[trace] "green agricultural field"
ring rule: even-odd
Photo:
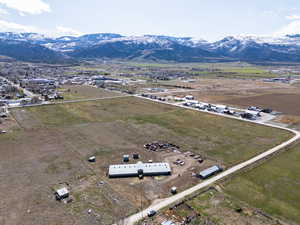
[[[225,187],[226,192],[272,215],[284,218],[293,221],[297,224],[300,224],[300,155],[300,144],[297,144],[288,151],[283,153],[267,162],[252,170],[235,177],[232,181],[228,182]]]
[[[231,67],[233,68],[230,68],[222,69],[227,72],[232,72],[244,74],[261,74],[268,73],[264,70],[259,68],[253,67],[242,67],[236,68],[238,67]]]
[[[161,133],[161,140],[164,137],[177,137],[172,139],[182,140],[179,145],[189,149],[194,152],[216,159],[225,165],[230,166],[245,160],[278,144],[291,137],[290,133],[276,129],[249,123],[232,119],[227,119],[216,116],[157,103],[153,103],[146,100],[130,97],[126,98],[104,100],[93,102],[74,103],[70,104],[35,107],[26,109],[38,122],[33,126],[42,127],[53,127],[68,126],[87,123],[98,123],[118,121],[123,121],[130,124],[136,124],[145,125],[150,124],[164,129],[166,133]]]
[[[11,130],[5,135],[0,135],[0,165],[4,175],[0,183],[0,195],[4,221],[16,221],[16,224],[31,225],[33,220],[38,224],[74,224],[74,220],[81,224],[95,224],[106,225],[114,222],[139,210],[141,202],[145,208],[155,199],[169,196],[169,187],[175,183],[180,191],[198,183],[198,179],[190,176],[190,170],[182,171],[181,176],[168,177],[169,180],[145,179],[141,181],[136,178],[122,179],[110,179],[106,176],[108,165],[122,163],[122,155],[136,153],[140,154],[142,160],[165,161],[164,153],[144,151],[143,144],[155,141],[163,141],[178,145],[182,151],[192,151],[200,154],[206,159],[204,163],[217,163],[223,166],[227,167],[249,158],[274,146],[291,137],[290,133],[280,130],[180,108],[133,97],[119,98],[84,102],[23,108],[11,110],[11,115],[17,122],[18,128]],[[62,183],[67,183],[70,187],[72,194],[73,202],[67,205],[57,203],[53,197],[53,187]],[[93,164],[88,163],[87,158],[92,155],[96,155],[97,159]],[[87,209],[92,209],[92,216],[87,213]],[[29,208],[31,213],[17,213],[27,211]],[[199,166],[196,160],[194,165]]]
[[[90,99],[97,98],[110,97],[119,96],[123,94],[119,93],[108,91],[102,89],[89,86],[66,85],[65,85],[58,89],[58,90],[64,98],[64,100],[71,100]]]
[[[231,119],[224,119],[224,118],[194,111],[180,109],[168,113],[157,115],[150,115],[133,117],[133,119],[140,123],[147,123],[156,124],[169,130],[171,130],[179,136],[185,137],[186,142],[191,148],[193,152],[207,155],[208,157],[212,157],[224,163],[229,166],[245,160],[269,148],[274,145],[276,145],[291,137],[291,134],[275,129],[235,120]],[[280,136],[275,135],[280,133]]]
[[[196,78],[207,78],[212,79],[217,78],[236,79],[255,79],[270,78],[277,77],[277,75],[275,74],[269,73],[265,71],[257,69],[247,68],[249,69],[238,68],[240,69],[228,69],[220,68],[219,71],[214,72],[198,71],[188,72]]]
[[[174,68],[172,67],[176,66],[176,64],[166,63],[165,64],[159,63],[128,63],[129,66],[142,67],[156,67],[158,68],[163,67],[161,68],[166,67]]]

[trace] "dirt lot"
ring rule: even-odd
[[[215,103],[221,103],[234,98],[249,97],[257,96],[266,94],[281,93],[292,94],[296,93],[300,94],[300,90],[292,85],[280,83],[269,83],[257,80],[250,80],[228,79],[202,79],[194,83],[189,85],[195,89],[191,91],[179,92],[170,93],[180,97],[191,94],[197,99],[201,101]],[[169,95],[171,94],[166,93],[161,95],[165,96]]]
[[[126,98],[100,101],[36,107],[12,110],[12,114],[18,128],[13,129],[7,134],[0,136],[0,168],[1,172],[0,193],[0,223],[6,225],[13,225],[17,224],[28,225],[76,224],[81,225],[100,224],[107,225],[144,207],[157,198],[162,198],[170,195],[170,187],[177,186],[179,191],[199,182],[199,179],[191,176],[192,172],[197,172],[214,164],[219,164],[226,167],[246,159],[275,145],[290,137],[290,134],[279,130],[177,108],[130,97]],[[150,177],[140,180],[136,178],[122,179],[108,179],[106,175],[109,164],[122,163],[122,154],[131,154],[134,152],[139,153],[142,161],[167,161],[172,162],[179,157],[187,163],[182,168],[172,164],[173,176],[169,177]],[[156,140],[175,144],[180,146],[180,152],[190,151],[200,155],[206,160],[201,165],[195,160],[180,153],[168,152],[152,152],[144,150],[143,145]],[[66,204],[54,200],[53,188],[63,183],[70,189],[73,202]],[[87,158],[93,154],[97,157],[96,163],[88,163]]]
[[[265,107],[271,108],[282,113],[290,115],[295,115],[300,116],[300,94],[291,94],[277,93],[275,94],[269,94],[251,97],[237,98],[235,98],[231,100],[225,100],[224,102],[228,104],[241,106],[246,107],[252,105],[267,108]]]
[[[254,92],[262,90],[262,91],[274,89],[292,89],[295,87],[288,84],[280,83],[263,82],[262,80],[258,80],[246,79],[248,80],[240,79],[197,79],[196,81],[192,83],[188,83],[181,81],[176,82],[175,84],[184,86],[185,85],[191,88],[196,89],[203,93],[208,93],[212,95],[213,95],[215,91],[220,92],[218,91],[225,92],[232,92],[234,95],[238,92],[242,92],[246,93],[250,92]]]

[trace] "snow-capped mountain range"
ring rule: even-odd
[[[131,36],[123,36],[119,34],[106,33],[94,34],[89,34],[77,37],[71,36],[66,36],[55,38],[35,33],[22,33],[2,32],[0,35],[0,54],[18,59],[32,61],[47,61],[49,57],[53,60],[57,57],[59,59],[105,58],[132,59],[159,60],[187,62],[216,61],[231,61],[238,60],[255,62],[266,61],[275,61],[296,62],[300,61],[300,35],[290,35],[279,37],[245,36],[229,36],[221,40],[215,42],[211,42],[200,39],[200,40],[188,37],[176,37],[157,35]],[[26,58],[26,51],[30,52],[30,57]],[[39,57],[34,57],[36,52]],[[32,51],[33,47],[36,50]]]

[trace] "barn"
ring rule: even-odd
[[[113,165],[109,166],[109,169],[108,174],[109,178],[114,178],[131,177],[150,176],[171,175],[171,168],[169,164],[167,163],[147,163],[139,162],[136,164],[131,164]]]

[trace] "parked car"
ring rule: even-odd
[[[273,111],[273,110],[269,108],[264,108],[266,109],[262,109],[261,112],[266,113],[272,113]]]
[[[242,113],[241,116],[242,118],[252,120],[256,120],[257,119],[256,116],[252,115],[254,114],[248,113]]]
[[[258,112],[262,110],[258,107],[252,106],[251,106],[247,108],[249,109],[248,110],[254,111],[258,111]]]
[[[151,210],[147,213],[148,217],[152,217],[156,215],[157,212],[155,210]]]

